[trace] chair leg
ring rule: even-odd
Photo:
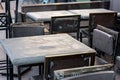
[[[80,31],[80,42],[82,42],[82,33]]]
[[[6,57],[7,69],[7,80],[14,80],[13,75],[13,66],[11,62],[8,57],[7,55]]]
[[[9,63],[10,65],[10,73],[9,71],[10,75],[10,80],[14,80],[13,77],[13,66],[11,62]]]
[[[90,48],[91,46],[92,48],[92,36],[89,32],[88,40]]]
[[[6,61],[7,69],[7,73],[8,77],[7,75],[7,80],[9,80],[9,75],[8,71],[9,73],[8,61],[8,56],[6,54]]]
[[[21,80],[21,69],[18,65],[18,80]]]
[[[39,66],[39,75],[43,76],[44,72],[44,63],[41,63]]]

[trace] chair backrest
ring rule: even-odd
[[[110,28],[114,28],[115,26],[116,19],[117,17],[117,13],[115,12],[109,12],[105,13],[90,13],[89,18],[90,16],[89,21],[89,42],[91,47],[92,45],[92,37],[91,33],[93,32],[93,29],[95,29],[97,25],[97,24]]]
[[[85,57],[83,54],[83,56],[80,54],[76,54],[78,55],[68,55],[64,56],[66,55],[62,56],[55,56],[57,55],[53,56],[46,56],[45,59],[45,78],[48,80],[48,79],[53,80],[54,75],[52,74],[54,74],[54,70],[64,69],[68,68],[79,67],[84,66],[88,66],[90,65],[89,61],[90,62],[89,58],[90,59],[87,55]]]
[[[55,70],[54,73],[54,79],[57,80],[100,80],[98,79],[105,80],[103,79],[110,80],[107,78],[106,77],[110,77],[105,75],[107,75],[108,74],[104,74],[105,76],[105,77],[102,75],[101,77],[103,78],[96,78],[99,77],[98,73],[101,72],[99,73],[103,72],[101,73],[105,72],[109,73],[106,71],[111,71],[112,65],[113,64],[103,64],[105,65],[101,65],[87,66],[83,67],[71,68],[65,69]],[[112,77],[112,80],[113,80],[113,76],[114,75],[109,76]],[[94,77],[93,75],[94,73]],[[113,71],[112,72],[113,74]]]
[[[97,25],[96,29],[93,30],[93,40],[92,45],[96,50],[100,51],[100,53],[99,52],[98,51],[99,56],[101,56],[103,55],[99,54],[102,52],[103,53],[104,53],[103,57],[107,57],[106,56],[106,55],[110,56],[112,59],[111,63],[112,61],[114,64],[116,55],[117,52],[118,40],[118,35],[119,33],[118,32],[113,30],[100,25]],[[105,59],[107,58],[103,58]]]
[[[116,20],[117,16],[117,12],[109,12],[105,13],[90,13],[89,17],[90,16],[89,20],[90,18],[89,22],[90,30],[93,30],[97,25],[98,24],[109,28],[110,26],[110,28],[113,27],[114,27]]]
[[[66,79],[60,79],[63,80],[115,80],[114,77],[115,74],[114,71],[99,71],[101,72],[96,72],[84,74],[72,77],[64,78]]]
[[[42,35],[44,34],[44,28],[42,26],[41,27],[39,23],[14,23],[16,24],[12,24],[12,37],[24,37],[29,36]]]
[[[76,32],[77,34],[77,40],[79,38],[79,34],[80,22],[80,15],[73,15],[69,16],[55,16],[51,18],[51,24],[50,29],[50,33],[69,33]]]

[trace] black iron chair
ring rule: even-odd
[[[7,11],[6,13],[2,12],[4,13],[0,13],[0,31],[2,31],[2,35],[1,33],[2,37],[2,38],[6,39],[4,38],[9,38],[10,36],[10,26],[11,22],[10,21],[10,16],[9,18]],[[7,72],[3,73],[5,72],[1,72],[0,74],[4,75],[5,74],[6,75],[10,75],[8,69],[9,68],[10,68],[8,61],[9,60],[6,54],[6,59],[4,60],[0,60],[0,70],[5,71]],[[5,53],[3,49],[2,48],[1,46],[1,52],[4,56]],[[9,77],[7,76],[7,80],[8,80]]]
[[[76,33],[76,36],[75,36],[77,40],[79,39],[80,35],[80,15],[72,15],[68,16],[55,16],[51,18],[51,22],[50,31],[51,34],[56,33]]]
[[[1,38],[4,38],[8,37],[7,29],[8,31],[6,20],[8,19],[6,17],[8,16],[4,14],[2,15],[0,15],[0,31],[4,31],[6,34],[3,33],[3,35],[6,35]],[[7,70],[7,65],[6,60],[0,60],[0,70]],[[1,49],[1,53],[4,54],[4,51],[5,50]],[[1,48],[2,48],[2,47],[1,46]],[[2,73],[1,72],[1,74],[2,74]]]

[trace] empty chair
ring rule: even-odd
[[[0,15],[0,39],[5,39],[10,37],[9,31],[9,27],[11,26],[8,26],[12,23],[6,18],[9,18],[7,13],[3,12],[1,12]],[[6,59],[0,59],[0,71],[3,70],[7,71],[5,72],[6,73],[2,72],[0,74],[4,75],[5,74],[6,75],[7,74],[8,76],[8,67],[9,69],[8,64],[8,59],[7,55],[5,56],[4,55],[6,54],[4,50],[0,44],[0,54],[2,54],[2,56],[6,57]],[[8,78],[8,77],[7,75],[7,80]],[[0,4],[1,5],[1,2]],[[2,7],[3,6],[1,6],[1,7]],[[10,15],[9,14],[9,16],[10,16]]]
[[[56,33],[76,33],[75,38],[76,36],[77,41],[78,40],[80,35],[79,36],[80,26],[80,15],[73,15],[69,16],[55,16],[51,18],[51,22],[50,31],[51,34]]]
[[[36,23],[32,22],[34,23],[16,23],[11,25],[12,27],[12,36],[13,38],[20,37],[24,37],[33,36],[44,35],[44,27],[39,25],[41,24],[40,23]],[[18,76],[19,80],[21,80],[21,76],[25,71],[26,73],[26,70],[30,68],[28,66],[26,69],[22,70],[21,66],[19,69],[18,67]],[[43,68],[43,64],[38,67],[41,67],[42,66]],[[31,66],[30,65],[30,67],[31,67]]]
[[[97,25],[98,24],[108,28],[114,28],[114,26],[116,21],[117,13],[115,12],[111,12],[109,13],[92,13],[90,14],[90,18],[89,22],[90,20],[89,25],[89,37],[88,35],[89,39],[90,46],[92,43],[92,36],[93,28],[94,30]]]
[[[111,29],[109,29],[103,26],[99,25],[97,25],[97,26],[93,31],[93,40],[92,44],[93,48],[95,48],[97,52],[96,63],[97,64],[106,64],[110,63],[114,64],[115,63],[116,53],[117,55],[118,40],[118,32]]]
[[[91,62],[91,56],[90,58],[89,54],[77,54],[75,55],[64,55],[60,56],[60,55],[46,56],[45,59],[45,79],[48,80],[53,80],[54,79],[54,75],[53,75],[55,70],[64,69],[71,68],[80,67],[93,65],[91,64],[92,60]]]

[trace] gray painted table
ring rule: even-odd
[[[42,63],[44,63],[45,57],[57,55],[60,56],[69,55],[82,54],[86,54],[90,53],[91,54],[95,54],[92,56],[91,63],[92,64],[94,64],[94,59],[96,51],[95,50],[80,42],[73,38],[67,34],[51,34],[53,35],[49,35],[35,36],[29,37],[13,38],[0,40],[0,43],[6,52],[6,53],[10,59],[10,61],[11,61],[13,65],[18,66],[16,67],[27,65],[32,65]]]
[[[96,9],[83,9],[69,10],[65,10],[53,11],[49,11],[35,12],[30,12],[26,13],[26,16],[30,18],[34,21],[37,22],[46,21],[50,21],[51,19],[51,17],[58,16],[74,15],[81,15],[81,19],[89,19],[89,14],[92,13],[101,13],[106,12],[104,13],[111,12],[116,12],[114,11],[109,10],[105,9],[100,8]]]

